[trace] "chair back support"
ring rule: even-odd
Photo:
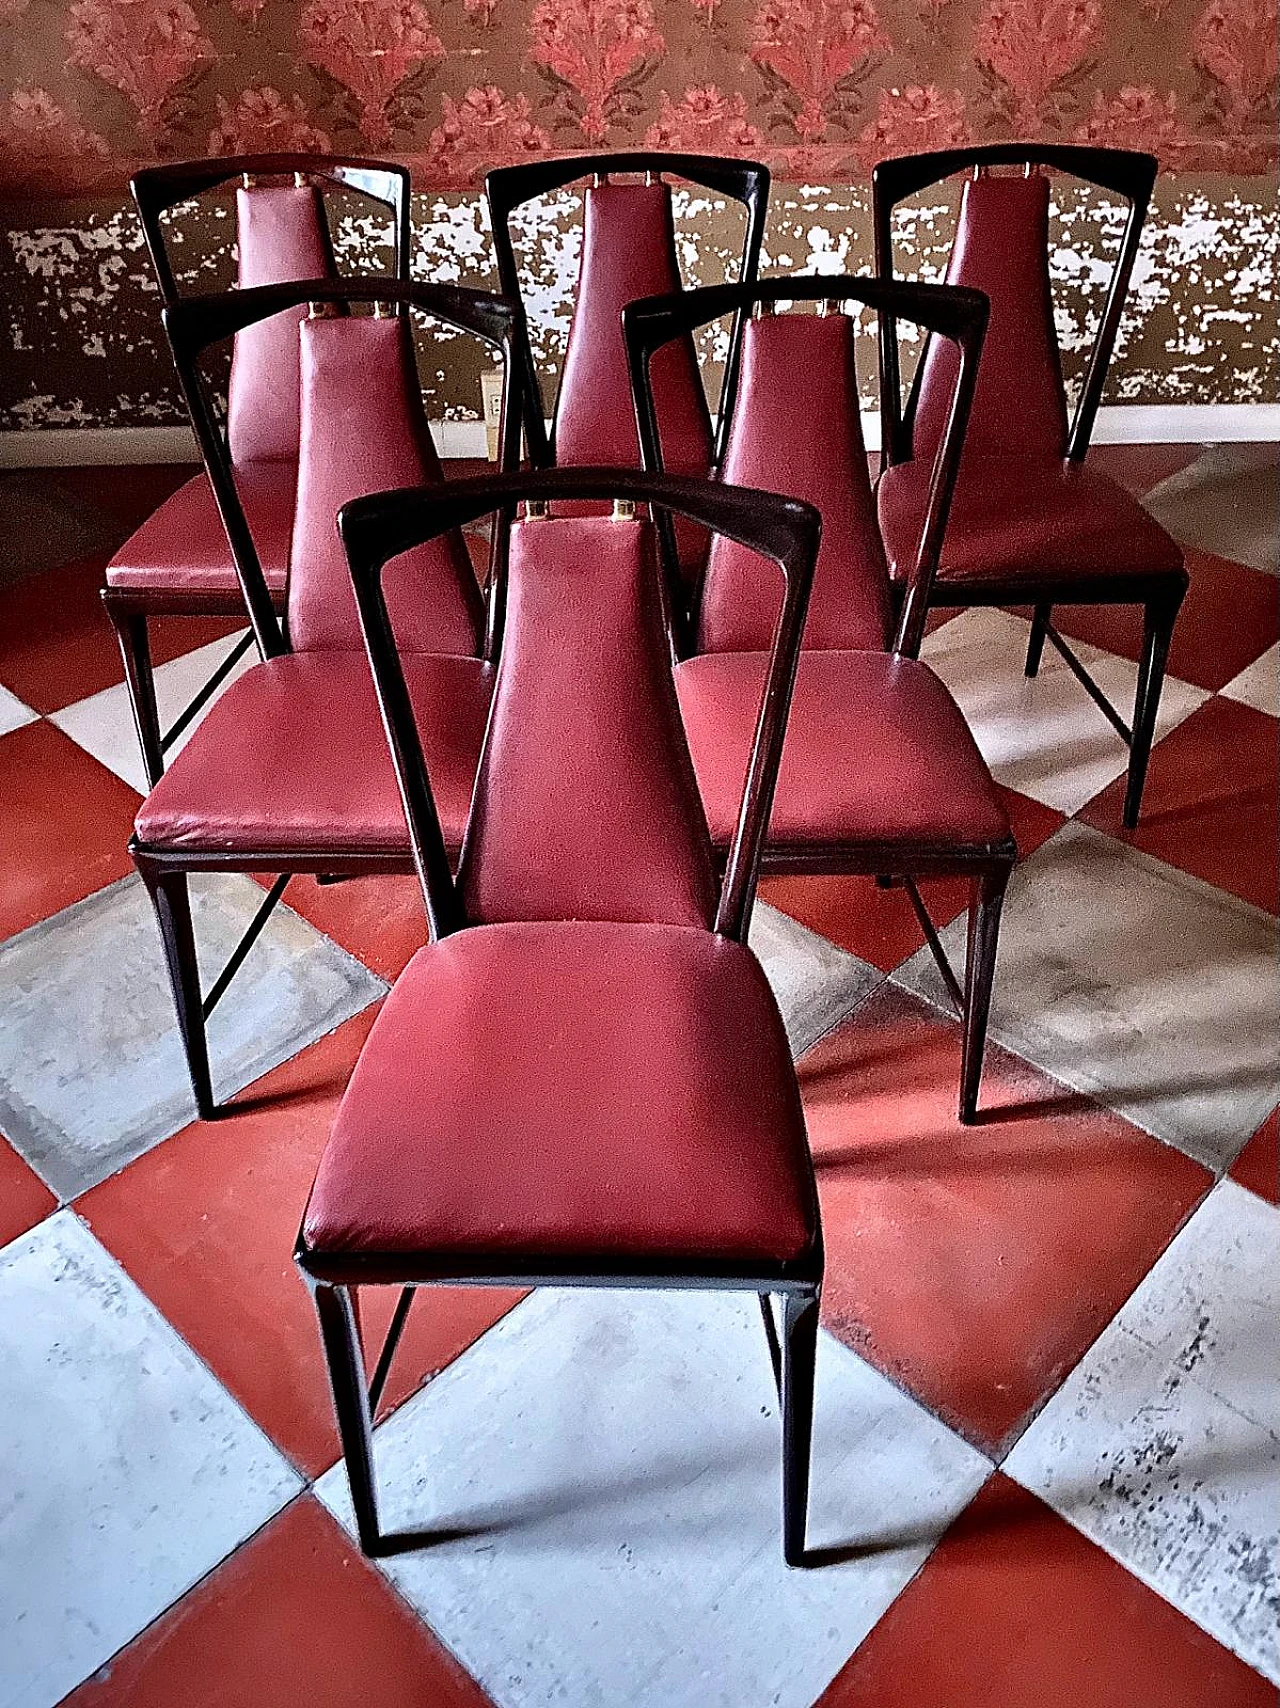
[[[492,710],[459,871],[464,911],[471,922],[582,920],[712,926],[717,901],[712,849],[675,694],[666,635],[655,531],[650,519],[569,518],[519,521],[512,529],[507,577],[507,613]]]
[[[638,451],[632,430],[626,359],[620,332],[620,310],[632,299],[678,290],[681,280],[675,248],[670,189],[663,176],[691,182],[743,204],[747,219],[738,282],[756,278],[770,186],[768,169],[752,161],[654,152],[628,152],[538,162],[494,170],[485,180],[502,293],[513,298],[523,295],[510,224],[513,211],[526,203],[589,177],[596,180],[586,192],[582,255],[575,304],[549,440],[545,430],[542,400],[531,352],[526,358],[527,435],[534,466],[597,464],[637,467]],[[701,475],[719,458],[724,442],[713,436],[692,340],[687,338],[668,351],[654,381],[673,471]],[[735,368],[742,325],[736,321],[730,336],[729,367]],[[611,181],[616,174],[644,175],[645,182],[623,184]]]
[[[366,281],[302,281],[181,300],[165,309],[164,319],[193,425],[229,542],[259,647],[265,657],[288,650],[359,649],[361,639],[335,519],[344,501],[395,480],[415,485],[443,484],[418,390],[408,315],[308,317],[300,328],[303,407],[299,490],[289,583],[289,641],[279,626],[236,486],[224,431],[200,357],[210,347],[268,318],[313,304],[338,310],[357,304],[397,305],[418,310],[499,350],[504,373],[500,468],[518,466],[520,306],[483,292],[378,279]],[[392,569],[387,584],[405,650],[476,654],[483,612],[465,544],[455,529]],[[496,657],[501,617],[500,588],[483,621],[483,656]],[[505,551],[504,517],[492,534],[490,573]]]
[[[730,436],[721,478],[799,498],[820,510],[824,524],[804,645],[824,649],[881,649],[890,642],[890,586],[862,434],[851,318],[824,314],[755,317],[746,330],[740,375],[725,405]],[[844,277],[811,276],[703,289],[629,305],[623,316],[644,467],[660,472],[665,455],[648,376],[652,358],[671,337],[724,316],[786,301],[851,302],[906,319],[941,337],[957,354],[945,427],[934,450],[928,509],[892,644],[895,652],[914,657],[919,649],[978,373],[987,309],[981,294],[961,287],[907,285]],[[778,611],[779,589],[767,566],[744,555],[732,542],[717,538],[711,546],[694,628],[694,651],[757,650],[766,644]],[[664,531],[664,548],[669,564],[675,544]]]
[[[946,281],[981,290],[990,300],[991,314],[968,439],[977,454],[1063,456],[1079,461],[1086,455],[1158,166],[1153,156],[1132,151],[1012,142],[882,161],[873,174],[877,275],[884,281],[893,277],[892,214],[899,202],[962,171],[973,173],[964,190]],[[1076,410],[1070,425],[1055,328],[1049,272],[1049,184],[1046,170],[1058,171],[1123,197],[1130,206]],[[902,409],[896,331],[890,319],[880,326],[885,458],[891,464],[929,453],[937,442],[954,373],[954,353],[931,339],[924,348],[906,407]],[[1023,167],[1022,176],[992,175],[991,167]]]
[[[459,885],[454,885],[382,584],[383,567],[401,553],[481,515],[525,502],[624,500],[662,506],[762,552],[781,568],[785,587],[739,812],[711,928],[745,942],[782,748],[821,523],[817,511],[796,501],[713,483],[602,468],[552,471],[452,483],[436,491],[382,493],[344,506],[340,520],[377,692],[397,772],[432,935],[436,939],[468,924],[472,905],[506,912],[523,892],[544,918],[551,906],[627,908],[625,871],[592,873],[591,864],[630,859],[627,837],[641,836],[646,879],[660,874],[661,909],[684,924],[703,924],[711,850],[674,701],[661,630],[660,589],[650,523],[604,519],[528,520],[515,529],[508,629]],[[603,575],[602,597],[585,598],[570,583]],[[675,838],[669,874],[655,873],[666,836]],[[635,815],[657,811],[660,822],[638,826]],[[558,858],[577,872],[554,871]]]
[[[379,162],[288,154],[176,163],[139,172],[130,183],[165,305],[177,301],[180,294],[169,250],[165,213],[172,207],[228,182],[241,180],[236,194],[238,283],[244,289],[296,280],[336,277],[337,273],[321,186],[328,182],[390,206],[395,222],[396,277],[407,279],[410,243],[409,180],[405,168]],[[234,463],[295,461],[299,443],[297,323],[305,308],[246,328],[234,342],[227,407],[228,440]]]

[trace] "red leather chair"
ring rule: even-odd
[[[1153,156],[1121,150],[1013,142],[882,161],[873,174],[877,272],[886,281],[893,277],[892,212],[908,196],[969,171],[946,279],[984,291],[992,308],[970,428],[932,601],[941,606],[1032,604],[1035,612],[1025,671],[1034,677],[1048,638],[1130,749],[1124,823],[1132,829],[1138,818],[1173,627],[1189,581],[1180,548],[1128,492],[1085,462],[1157,168]],[[1041,168],[1065,173],[1127,201],[1127,220],[1074,416],[1069,425],[1048,272],[1049,182]],[[925,348],[904,412],[900,407],[898,349],[891,321],[881,322],[882,393],[887,409],[884,468],[877,495],[891,572],[900,583],[914,551],[926,495],[930,452],[936,443],[954,368],[952,353],[934,341]],[[1144,632],[1132,726],[1127,725],[1051,621],[1054,604],[1141,604]],[[995,175],[992,167],[1022,166],[1020,176]]]
[[[668,340],[730,312],[766,310],[746,326],[740,370],[723,396],[728,438],[720,478],[801,498],[821,511],[824,527],[780,776],[764,852],[765,869],[775,872],[865,874],[902,880],[964,1024],[959,1118],[975,1120],[1003,896],[1016,853],[1007,814],[959,709],[918,653],[971,400],[986,315],[984,300],[973,291],[811,276],[712,288],[632,305],[624,313],[645,466],[661,469],[664,451],[648,378],[650,361]],[[773,315],[778,300],[858,303],[917,322],[959,355],[947,416],[929,463],[928,505],[913,548],[901,611],[896,615],[862,437],[853,322],[844,314]],[[728,845],[779,588],[764,566],[719,538],[713,541],[697,601],[693,646],[674,668],[677,690],[704,804],[717,847]],[[968,957],[963,991],[946,958],[914,879],[944,873],[971,879]]]
[[[354,875],[412,871],[408,838],[365,657],[335,515],[347,499],[391,485],[437,485],[443,482],[422,407],[408,314],[326,316],[319,311],[365,303],[411,307],[499,349],[507,377],[503,434],[504,467],[519,455],[519,403],[512,391],[519,307],[485,293],[397,282],[303,281],[178,302],[165,310],[165,323],[262,660],[229,686],[139,807],[130,851],[156,906],[199,1113],[207,1119],[215,1112],[204,1025],[293,874]],[[398,561],[388,576],[388,594],[439,792],[442,821],[455,849],[460,845],[488,711],[500,619],[500,599],[490,599],[486,614],[462,537],[452,531]],[[311,301],[314,313],[292,329],[300,345],[301,421],[297,509],[290,563],[285,629],[278,620],[200,360],[210,346]],[[213,871],[279,873],[241,944],[206,995],[200,991],[188,894],[189,873]],[[501,525],[494,533],[495,555],[506,549]]]
[[[346,506],[341,521],[380,703],[396,762],[432,938],[406,967],[374,1024],[341,1104],[305,1212],[295,1257],[314,1290],[361,1545],[368,1554],[403,1550],[427,1534],[384,1535],[378,1521],[370,1421],[416,1286],[443,1283],[719,1287],[759,1294],[783,1410],[783,1552],[792,1565],[803,1559],[822,1250],[816,1194],[799,1096],[778,1006],[745,940],[820,524],[814,511],[788,500],[705,483],[597,468],[450,484],[447,493],[389,493]],[[386,560],[500,505],[623,498],[631,515],[521,521],[512,529],[508,617],[492,712],[457,884],[451,880],[445,835],[381,581]],[[661,503],[777,563],[785,583],[724,880],[717,893],[711,848],[672,690],[653,522],[633,516],[636,502]],[[354,1294],[367,1283],[405,1288],[369,1382]],[[782,1295],[781,1344],[769,1298]]]
[[[329,184],[389,206],[395,225],[395,277],[407,279],[411,238],[408,172],[403,167],[370,161],[291,154],[239,157],[161,166],[139,172],[130,184],[165,306],[182,295],[169,249],[169,213],[177,206],[231,181],[243,180],[236,194],[238,277],[241,288],[336,275],[322,188]],[[147,778],[153,784],[163,770],[165,754],[252,643],[246,635],[167,733],[161,730],[154,696],[148,622],[155,615],[242,615],[241,588],[206,476],[202,472],[181,486],[116,553],[107,568],[103,600],[120,642]],[[268,586],[278,604],[283,604],[295,497],[298,453],[297,312],[245,328],[235,342],[228,388],[228,436],[240,494]]]
[[[741,204],[746,213],[738,282],[756,279],[771,180],[767,168],[752,161],[657,152],[622,152],[522,164],[489,172],[485,184],[502,293],[525,301],[512,227],[514,212],[532,201],[587,179],[580,269],[567,345],[548,433],[539,378],[531,350],[525,355],[526,436],[534,467],[598,465],[637,467],[639,459],[620,316],[627,302],[679,290],[682,280],[676,252],[670,177],[690,182]],[[714,435],[692,338],[674,341],[655,366],[653,383],[671,472],[703,476],[717,463],[723,448]],[[685,575],[695,574],[707,547],[706,533],[681,522],[676,529]],[[729,333],[728,372],[735,370],[743,322],[736,318]],[[643,176],[643,182],[616,182],[618,175]]]

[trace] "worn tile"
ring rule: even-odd
[[[0,736],[10,733],[34,721],[39,715],[6,688],[0,685]]]
[[[1280,642],[1277,642],[1251,664],[1231,680],[1221,691],[1224,697],[1244,704],[1280,719]]]
[[[101,763],[143,795],[147,788],[127,687],[120,682],[50,714],[51,721]],[[240,638],[236,635],[209,643],[157,667],[153,675],[162,729],[167,729],[197,693]],[[256,661],[257,654],[251,647],[212,699]],[[179,752],[201,721],[198,716],[167,752],[168,759]]]
[[[988,1047],[978,1126],[961,1127],[956,1116],[960,1027],[889,983],[807,1054],[800,1065],[800,1082],[820,1193],[826,1260],[823,1312],[828,1327],[982,1448],[997,1454],[1074,1366],[1213,1182],[1198,1164],[997,1047]]]
[[[1275,1708],[1275,1691],[1262,1678],[1028,1493],[998,1474],[986,1485],[821,1699],[816,1708],[1079,1708]]]
[[[7,1020],[0,1032],[0,1127],[50,1186],[64,1198],[77,1194],[191,1121],[193,1104],[156,922],[146,892],[136,877],[107,888],[0,946],[0,998]],[[215,1091],[222,1097],[261,1074],[379,997],[386,988],[373,974],[283,907],[275,912],[209,1025]],[[236,944],[263,898],[253,880],[240,876],[194,879],[193,910],[206,988]]]
[[[377,1708],[489,1708],[487,1696],[403,1603],[322,1508],[308,1496],[294,1503],[67,1699],[63,1708],[248,1708],[346,1708],[376,1700]]]
[[[662,1703],[664,1708],[741,1708],[747,1703],[807,1708],[922,1563],[936,1538],[981,1486],[988,1463],[848,1351],[824,1337],[819,1352],[811,1546],[838,1551],[823,1568],[790,1572],[781,1561],[780,1446],[776,1403],[756,1300],[739,1294],[570,1291],[536,1293],[382,1427],[376,1443],[388,1528],[429,1527],[464,1533],[382,1562],[388,1577],[503,1708],[563,1703]],[[321,1480],[317,1492],[347,1521],[348,1496],[341,1466]]]
[[[963,711],[997,781],[1063,813],[1072,814],[1127,769],[1128,750],[1053,648],[1046,646],[1038,677],[1029,679],[1023,674],[1030,624],[1023,618],[995,608],[972,608],[925,640],[921,655],[947,685]],[[1131,714],[1138,670],[1131,661],[1083,644],[1076,649],[1102,689],[1126,718]],[[1204,701],[1206,691],[1169,676],[1165,682],[1157,725],[1157,741]]]
[[[50,1708],[153,1620],[293,1496],[300,1479],[71,1213],[63,1211],[0,1253],[0,1367],[4,1372],[5,1403],[0,1410],[0,1461],[13,1468],[0,1507],[0,1698],[8,1708]]]
[[[1280,1096],[1280,926],[1264,912],[1078,823],[1069,823],[1015,871],[1003,917],[992,1010],[992,1035],[1029,1061],[1215,1169],[1224,1170]],[[914,956],[894,977],[943,1007],[945,996],[927,951]],[[964,939],[955,924],[942,937],[957,965],[963,962]]]
[[[1230,1180],[1216,1188],[1009,1456],[1005,1469],[1242,1659],[1280,1684],[1276,1634],[1280,1602],[1280,1514],[1275,1497],[1280,1478],[1280,1393],[1274,1376],[1280,1364],[1280,1212]]]
[[[798,1056],[855,1007],[882,980],[881,972],[763,901],[756,902],[748,939],[770,982],[784,1020],[793,1055]]]

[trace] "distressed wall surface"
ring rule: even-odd
[[[41,215],[11,207],[0,251],[0,294],[12,352],[0,372],[0,429],[179,425],[184,416],[158,316],[158,298],[133,212],[114,199],[65,201]],[[1112,404],[1274,402],[1280,378],[1280,330],[1276,300],[1280,253],[1275,190],[1260,180],[1229,181],[1207,174],[1160,180],[1107,393]],[[764,255],[764,272],[860,271],[871,263],[867,197],[860,187],[775,186]],[[1106,257],[1118,239],[1121,210],[1062,185],[1056,192],[1053,266],[1059,330],[1069,375],[1079,369],[1106,281]],[[553,376],[566,333],[578,260],[580,206],[576,197],[563,195],[529,208],[521,234],[522,260],[535,283],[530,327],[543,371]],[[415,197],[416,273],[424,278],[493,287],[485,209],[473,192]],[[422,378],[433,417],[472,420],[479,415],[479,372],[489,362],[468,338],[435,335],[422,341]],[[733,263],[741,237],[736,214],[708,195],[678,198],[681,263],[690,282],[718,279]],[[216,202],[178,224],[184,272],[190,289],[218,289],[233,276],[231,204]],[[950,241],[954,208],[934,195],[903,211],[899,265],[935,277]],[[370,265],[385,235],[376,221],[339,202],[332,210],[340,266]],[[874,356],[868,342],[864,374],[868,406],[874,407]],[[712,330],[703,350],[713,371],[722,336]]]

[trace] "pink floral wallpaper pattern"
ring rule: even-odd
[[[28,196],[116,190],[135,166],[158,159],[268,149],[388,152],[411,163],[421,188],[468,187],[491,165],[550,153],[643,146],[763,155],[783,177],[833,182],[861,176],[883,154],[1019,135],[1154,148],[1166,169],[1259,173],[1274,169],[1277,150],[1277,0],[270,0],[0,0],[0,189]]]

